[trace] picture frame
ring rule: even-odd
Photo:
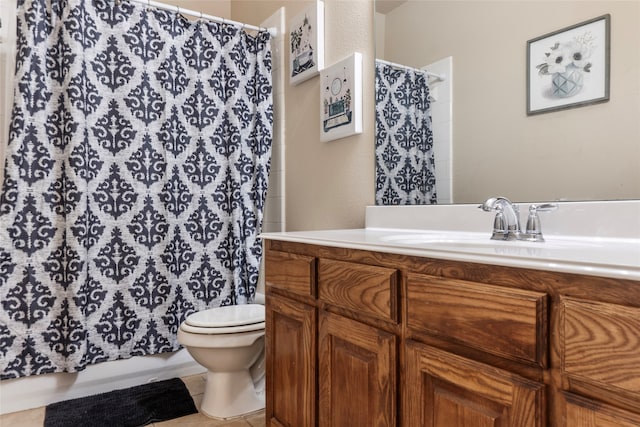
[[[356,52],[327,68],[321,72],[320,89],[320,99],[321,141],[325,142],[342,138],[356,134],[362,133],[362,53]]]
[[[610,94],[610,14],[600,16],[527,41],[527,115],[532,115],[579,107],[608,101]]]
[[[297,15],[290,21],[289,28],[290,41],[289,48],[289,70],[290,84],[296,85],[317,75],[324,67],[324,4],[323,0],[316,0],[313,5],[307,7],[304,11]]]

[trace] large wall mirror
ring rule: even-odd
[[[503,195],[515,201],[570,201],[640,199],[640,1],[487,1],[375,0],[376,57],[397,64],[419,69],[431,64],[450,63],[452,71],[447,82],[431,103],[434,144],[448,144],[439,159],[437,149],[434,162],[446,162],[450,169],[440,178],[452,193],[438,203],[478,203],[490,196]],[[526,115],[526,41],[605,14],[611,16],[610,79],[610,98],[607,102],[531,116]],[[441,119],[441,114],[450,114],[449,122]]]

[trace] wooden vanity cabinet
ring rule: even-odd
[[[544,409],[544,384],[529,380],[507,371],[410,340],[406,345],[407,352],[405,368],[406,374],[404,389],[405,408],[402,426],[431,427],[477,426],[490,427],[543,427],[545,418]]]
[[[323,257],[318,259],[318,302],[321,308],[319,319],[319,427],[343,426],[364,427],[396,427],[396,399],[397,339],[396,335],[398,282],[396,269],[344,261]]]
[[[392,334],[340,315],[323,311],[320,315],[318,352],[319,350],[319,427],[345,426],[356,427],[382,426],[391,427],[396,426],[396,337]]]
[[[405,363],[406,377],[404,391],[404,426],[447,427],[451,426],[544,427],[546,419],[545,386],[541,381],[534,381],[511,371],[495,367],[485,355],[493,355],[503,359],[511,359],[515,365],[523,364],[541,368],[547,364],[547,297],[546,293],[408,272],[406,283],[406,336],[411,337],[406,343],[407,355]],[[474,359],[419,343],[413,340],[429,341],[432,337],[446,345],[475,349]]]
[[[563,393],[564,403],[563,407],[564,413],[559,418],[561,421],[557,424],[566,427],[636,427],[640,426],[640,416],[636,413],[631,412],[605,404],[599,401],[586,398],[569,393]]]
[[[609,303],[567,296],[563,296],[560,300],[559,324],[558,333],[560,364],[564,389],[572,392],[563,393],[565,427],[580,424],[588,427],[605,426],[640,426],[640,333],[640,308],[616,303]]]
[[[280,241],[266,241],[267,341],[267,426],[307,427],[378,426],[480,427],[621,427],[640,426],[640,282],[636,281],[461,262]]]
[[[267,371],[267,391],[266,414],[267,425],[292,427],[305,426],[393,427],[398,425],[396,417],[397,369],[397,270],[279,251],[266,251]]]
[[[266,425],[272,427],[315,427],[317,412],[316,404],[317,376],[316,362],[317,358],[316,308],[314,304],[315,284],[315,258],[277,251],[266,252],[266,304],[265,308],[266,336]]]

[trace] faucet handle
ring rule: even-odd
[[[558,209],[558,205],[554,203],[546,203],[542,204],[533,204],[529,206],[529,214],[523,239],[530,241],[543,242],[544,240],[542,235],[540,219],[539,220],[538,212],[546,212]]]
[[[557,203],[545,203],[541,204],[533,204],[529,206],[529,211],[540,212],[553,211],[558,209],[558,207],[559,207]]]

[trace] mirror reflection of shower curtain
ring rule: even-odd
[[[433,148],[433,135],[431,122],[428,77],[423,71],[407,68],[402,69],[376,60],[376,205],[402,205],[437,204],[436,189],[435,164]]]

